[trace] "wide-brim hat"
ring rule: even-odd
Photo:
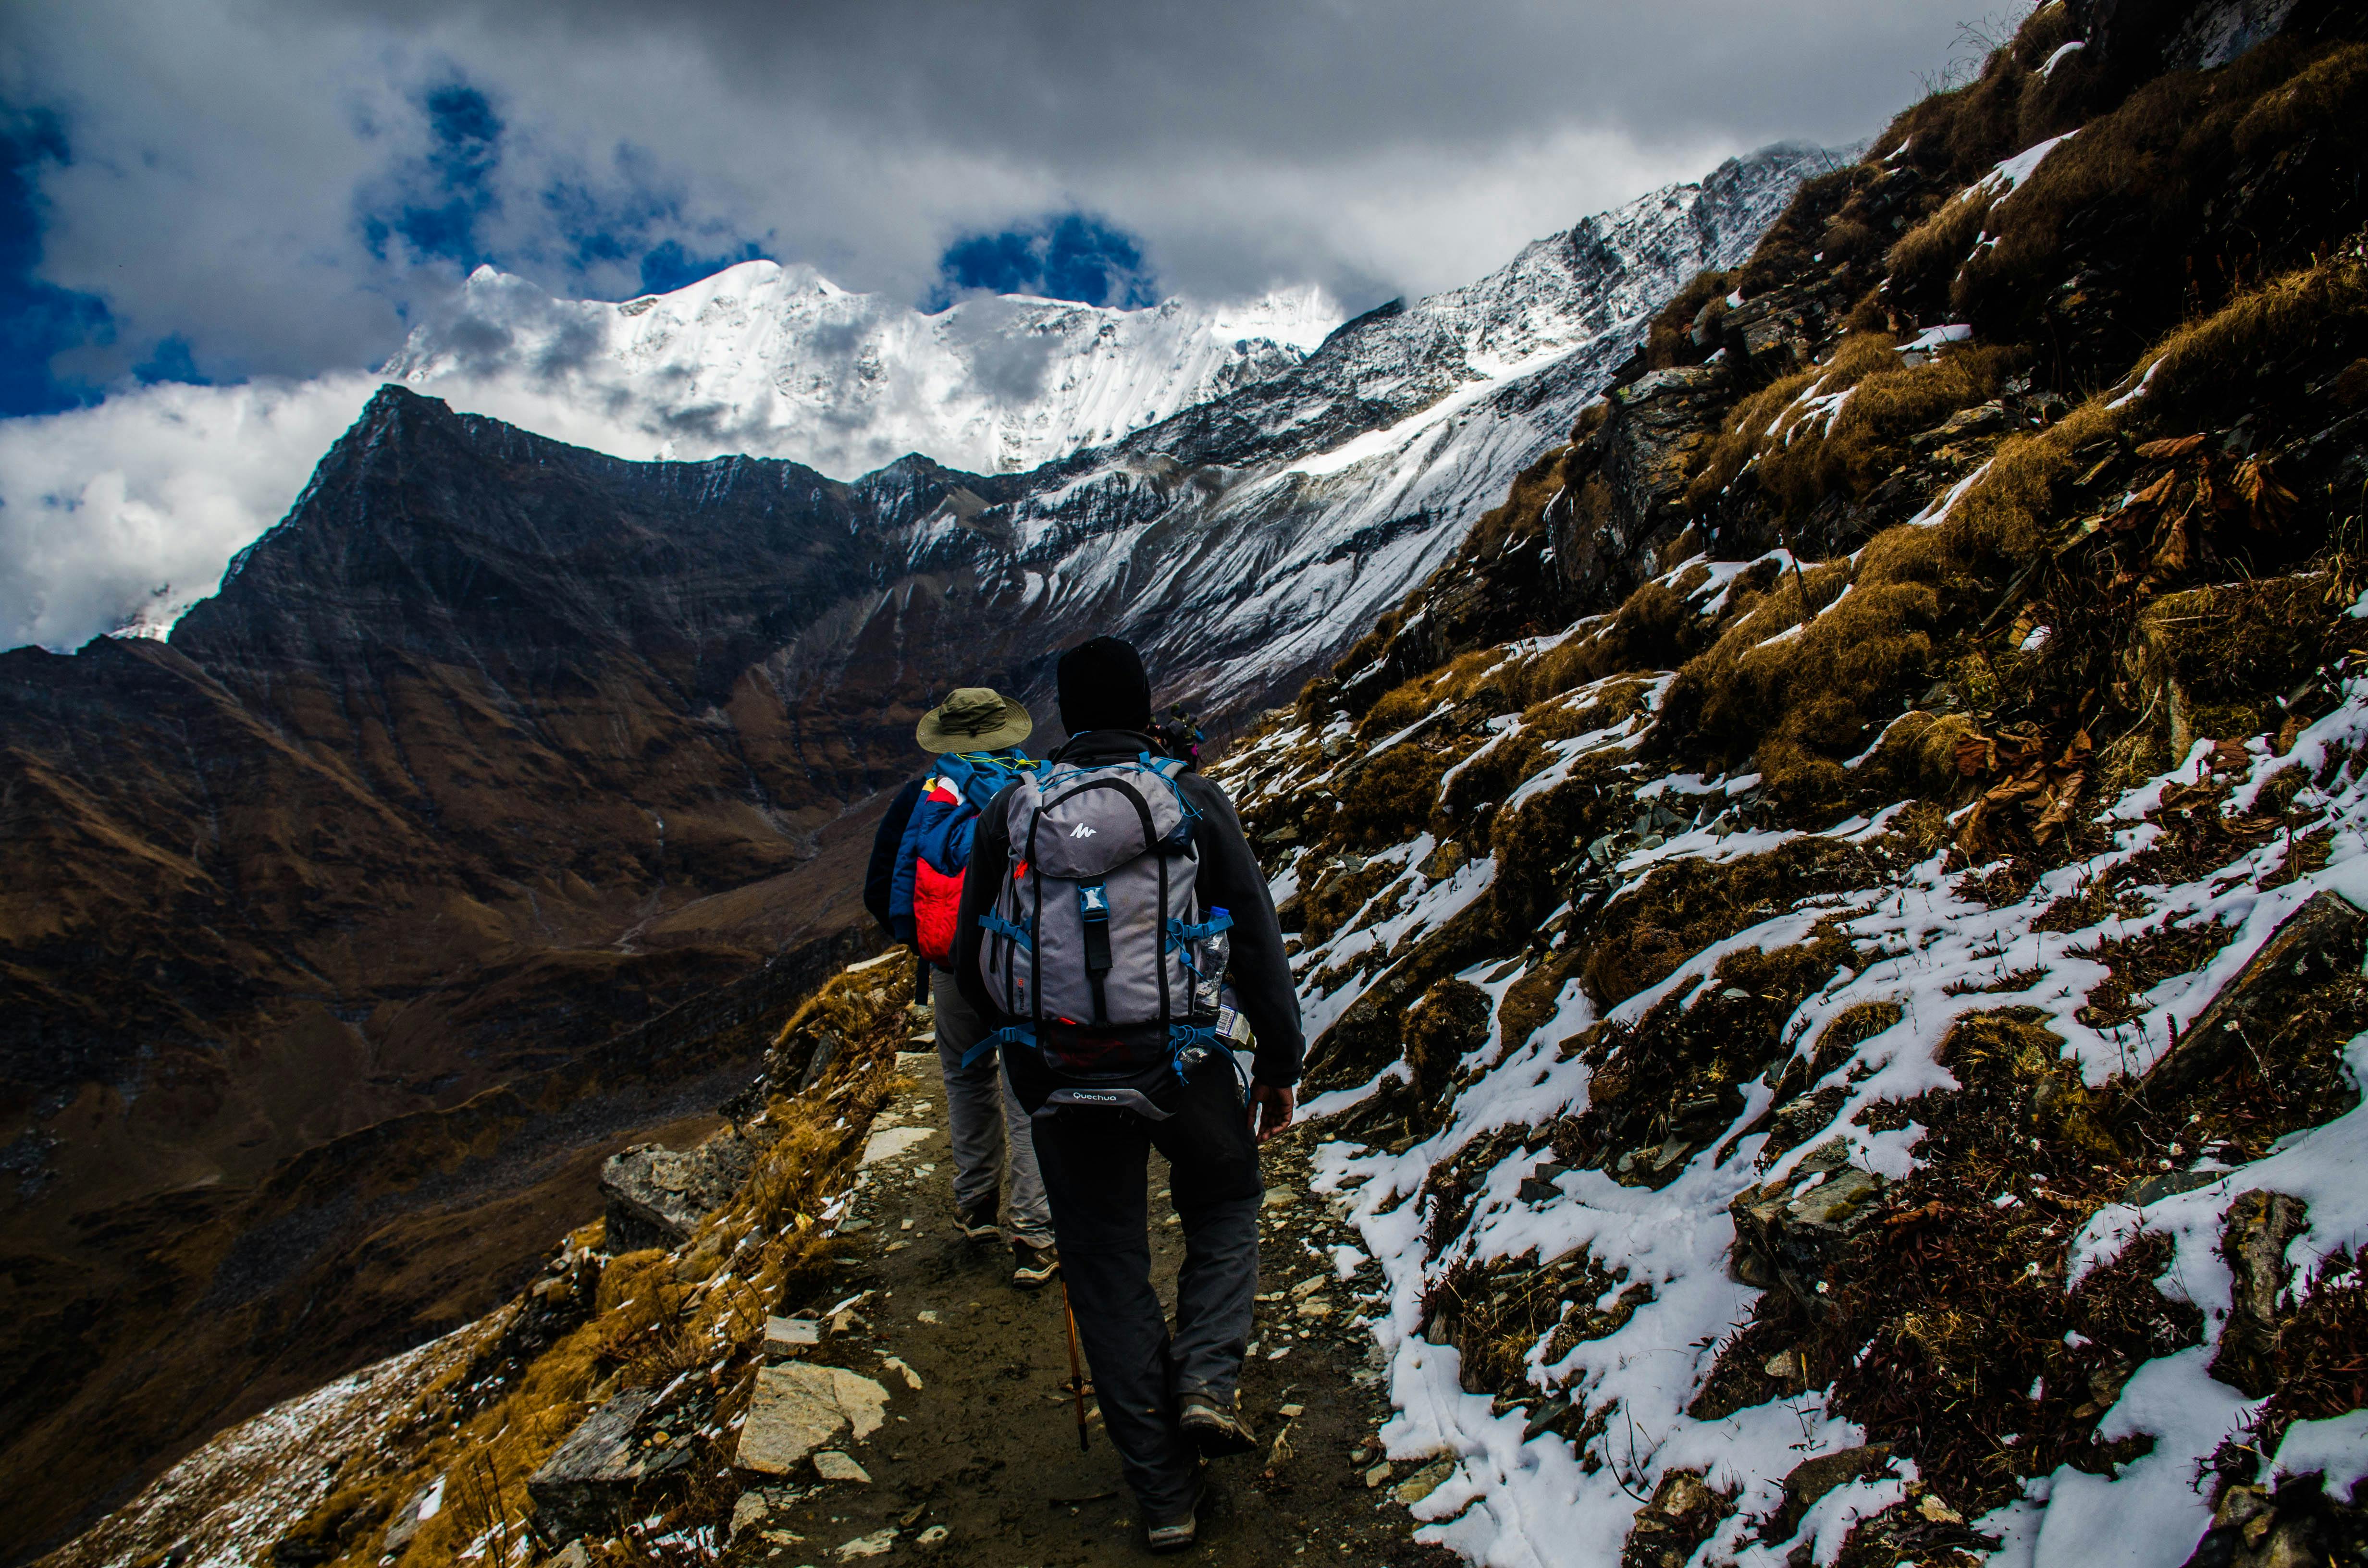
[[[924,714],[916,730],[916,741],[924,750],[938,754],[995,751],[1020,744],[1032,733],[1032,718],[1025,706],[987,687],[955,688],[939,706]]]

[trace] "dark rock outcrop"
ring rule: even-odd
[[[609,1158],[600,1170],[600,1189],[606,1201],[604,1246],[612,1256],[648,1248],[674,1249],[689,1240],[701,1221],[732,1197],[753,1166],[757,1146],[735,1131],[729,1129],[687,1151],[674,1151],[656,1144],[636,1144]]]

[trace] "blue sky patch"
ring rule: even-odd
[[[588,176],[553,180],[541,194],[541,205],[557,225],[567,265],[575,274],[589,275],[599,269],[629,269],[637,277],[639,293],[669,292],[742,261],[764,258],[768,253],[758,242],[739,235],[726,224],[691,220],[686,211],[684,197],[646,152],[627,142],[616,149],[614,179],[602,184]]]
[[[483,91],[456,81],[430,89],[419,100],[429,135],[429,151],[403,163],[376,207],[361,213],[363,238],[375,258],[388,260],[390,242],[398,236],[415,256],[448,260],[467,270],[491,258],[479,236],[479,222],[500,210],[500,197],[495,186],[505,125]]]
[[[97,296],[60,288],[37,277],[42,253],[43,202],[38,186],[43,165],[67,165],[72,158],[63,120],[47,109],[20,110],[0,103],[0,416],[51,413],[97,402],[99,389],[71,377],[60,378],[52,371],[55,357],[72,348],[113,342],[117,326],[106,301]]]
[[[941,254],[939,278],[922,308],[935,312],[968,292],[1022,293],[1105,306],[1137,308],[1158,302],[1156,280],[1136,237],[1095,214],[1076,211],[1047,216],[995,233],[975,234],[957,240]]]

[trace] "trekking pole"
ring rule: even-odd
[[[1062,1290],[1069,1360],[1072,1371],[1072,1385],[1077,1426],[1077,1436],[1081,1453],[1088,1450],[1087,1417],[1083,1396],[1084,1385],[1075,1316],[1064,1278]]]

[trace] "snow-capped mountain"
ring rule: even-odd
[[[1702,181],[1667,187],[1529,245],[1506,267],[1471,285],[1406,306],[1394,302],[1340,327],[1304,363],[1033,476],[1009,502],[948,504],[921,521],[904,543],[905,570],[936,574],[960,560],[980,573],[988,617],[1015,624],[1117,629],[1139,642],[1183,692],[1213,708],[1240,708],[1295,682],[1428,576],[1538,453],[1558,441],[1639,340],[1648,316],[1698,270],[1739,263],[1805,178],[1834,165],[1835,153],[1782,143],[1724,165]],[[901,613],[884,594],[873,613]]]
[[[850,479],[912,450],[975,472],[1018,472],[1122,437],[1180,410],[1293,367],[1341,321],[1339,308],[1313,286],[1282,290],[1244,303],[1212,306],[1179,300],[1129,311],[1021,295],[973,296],[933,315],[836,285],[812,267],[757,260],[737,265],[680,290],[616,303],[553,299],[526,280],[483,266],[468,279],[451,319],[418,328],[381,373],[455,404],[628,457],[695,460],[730,453],[782,458]]]

